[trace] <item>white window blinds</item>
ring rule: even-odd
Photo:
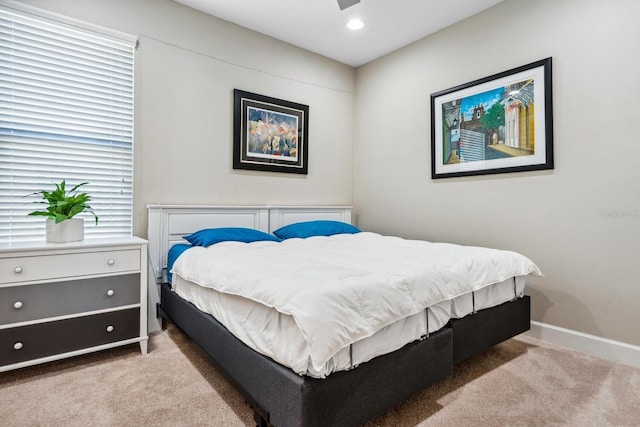
[[[99,219],[97,227],[91,215],[85,216],[85,233],[89,238],[131,234],[132,212],[133,125],[133,68],[135,40],[121,40],[71,25],[0,7],[0,242],[14,242],[44,239],[45,225],[43,217],[27,217],[28,212],[42,209],[45,205],[29,204],[39,196],[24,197],[30,193],[54,189],[54,183],[66,180],[68,189],[77,183],[89,181],[80,189],[93,197],[90,204]]]

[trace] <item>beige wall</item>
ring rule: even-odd
[[[147,219],[146,205],[150,203],[247,204],[352,204],[352,141],[355,69],[196,11],[169,0],[29,0],[24,3],[81,20],[137,36],[140,43],[136,56],[134,184],[134,233],[146,237]],[[309,105],[309,161],[308,176],[232,170],[233,88]]]
[[[640,171],[640,142],[635,128],[639,118],[640,58],[635,52],[640,44],[640,3],[635,0],[507,0],[497,6],[412,45],[358,69],[354,158],[354,203],[360,227],[410,237],[519,250],[538,263],[546,277],[530,281],[529,293],[533,296],[533,319],[546,323],[637,345],[640,341]],[[555,149],[555,170],[549,171],[435,180],[430,179],[430,94],[549,56],[553,57],[553,86]]]

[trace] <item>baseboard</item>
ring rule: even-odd
[[[535,321],[531,321],[531,329],[523,334],[528,336],[555,344],[591,355],[634,367],[640,368],[640,346],[633,345],[600,337],[543,323]]]

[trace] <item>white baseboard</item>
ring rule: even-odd
[[[555,344],[591,355],[634,367],[640,368],[640,346],[633,345],[592,335],[539,322],[535,321],[531,321],[531,329],[523,334],[528,336]]]

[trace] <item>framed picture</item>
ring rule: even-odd
[[[309,106],[235,89],[234,94],[234,134],[233,169],[241,169],[302,174],[308,174],[308,124]]]
[[[431,141],[432,179],[548,169],[553,169],[553,149],[551,57],[536,62],[432,94],[431,99]]]

